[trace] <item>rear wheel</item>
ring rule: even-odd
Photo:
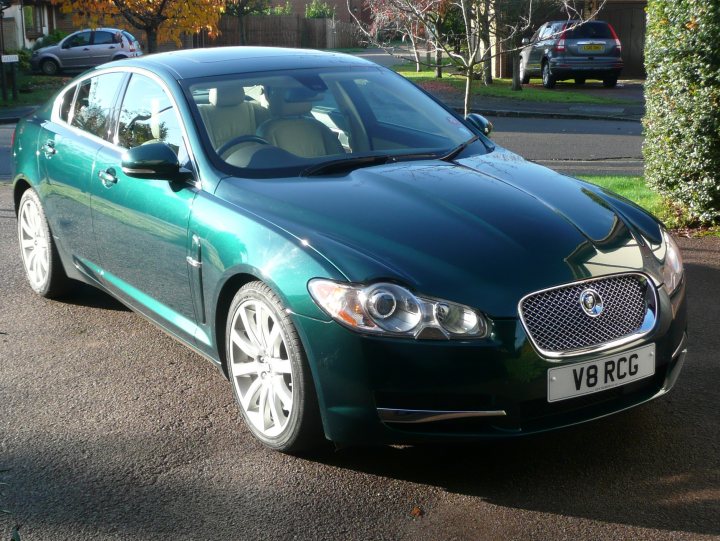
[[[543,86],[548,89],[551,89],[555,87],[556,79],[551,73],[548,62],[544,62],[542,66],[542,76]]]
[[[303,348],[295,328],[279,299],[270,288],[261,282],[251,282],[242,287],[235,296],[230,307],[226,333],[226,345],[228,370],[236,400],[244,420],[254,436],[269,448],[288,453],[300,452],[319,445],[323,440],[316,395],[312,379]]]
[[[39,197],[33,189],[28,189],[23,194],[20,202],[18,216],[18,237],[25,274],[33,290],[43,297],[52,298],[60,296],[67,291],[71,283],[63,268],[44,213]]]
[[[618,80],[617,76],[611,76],[613,77],[608,77],[604,79],[603,80],[603,86],[607,88],[614,88],[617,84],[617,80]]]
[[[42,61],[40,65],[41,70],[43,74],[51,76],[59,73],[59,66],[57,62],[51,59],[47,59]]]

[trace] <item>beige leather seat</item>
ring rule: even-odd
[[[269,113],[258,104],[245,100],[245,94],[242,86],[235,83],[223,83],[209,90],[209,104],[200,104],[198,107],[213,145],[216,150],[235,137],[243,135],[254,135],[259,125],[269,118]]]
[[[310,116],[313,102],[321,100],[321,95],[302,89],[276,89],[267,96],[269,101],[272,118],[263,123],[257,130],[257,135],[265,139],[271,144],[298,156],[305,157],[314,157],[345,153],[337,137],[327,126]]]

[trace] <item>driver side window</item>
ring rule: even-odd
[[[86,32],[81,32],[69,38],[66,43],[68,47],[72,48],[73,47],[85,46],[90,44],[91,36],[91,31],[84,31]]]
[[[115,143],[125,148],[131,148],[151,142],[165,142],[177,153],[184,148],[179,119],[175,108],[161,87],[154,80],[139,74],[133,74],[128,85],[121,107],[118,132]]]

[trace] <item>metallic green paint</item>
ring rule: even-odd
[[[591,353],[560,361],[541,358],[527,339],[516,306],[527,293],[585,278],[641,270],[662,285],[661,228],[657,221],[629,202],[600,189],[531,164],[500,147],[491,152],[476,142],[451,163],[431,160],[368,167],[340,175],[267,179],[228,178],[205,153],[179,79],[258,69],[368,64],[341,55],[244,48],[240,49],[189,51],[119,62],[89,73],[130,69],[160,78],[175,97],[179,116],[184,119],[195,182],[133,179],[119,169],[123,149],[97,138],[85,136],[52,118],[50,105],[18,124],[14,148],[17,191],[28,184],[39,193],[68,276],[102,287],[220,366],[227,305],[237,280],[262,280],[277,294],[299,332],[316,388],[326,437],[337,442],[399,442],[521,435],[586,421],[650,400],[672,385],[682,364],[676,354],[687,328],[684,282],[671,297],[658,286],[659,318],[650,334],[608,354],[654,342],[657,356],[656,376],[619,393],[601,393],[587,400],[546,403],[547,368],[595,358]],[[306,284],[315,277],[366,283],[380,279],[398,282],[418,293],[470,305],[488,315],[491,336],[482,340],[452,342],[375,337],[355,333],[334,322],[311,300]],[[376,408],[506,410],[507,417],[401,426],[381,422]],[[49,140],[55,150],[42,151]]]

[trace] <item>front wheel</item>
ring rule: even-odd
[[[52,298],[60,296],[67,291],[70,285],[70,281],[64,270],[47,222],[39,197],[33,189],[28,189],[22,194],[18,214],[18,237],[25,274],[33,290],[43,297]]]
[[[51,59],[45,59],[40,65],[42,73],[49,76],[53,76],[59,74],[59,66],[57,62]]]
[[[550,70],[549,62],[545,62],[542,67],[542,78],[543,86],[548,89],[554,89],[556,81]]]
[[[228,371],[236,400],[243,418],[255,437],[271,449],[289,453],[300,452],[316,446],[322,442],[322,432],[315,390],[303,348],[294,325],[279,299],[269,287],[261,282],[251,282],[242,287],[235,296],[230,307],[226,333],[226,344]]]

